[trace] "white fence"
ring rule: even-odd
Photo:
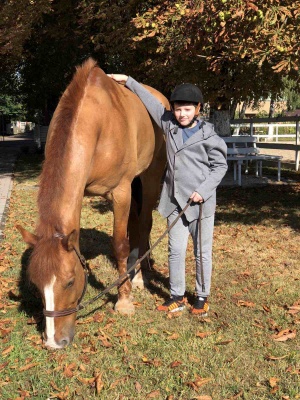
[[[295,168],[297,172],[299,169],[300,133],[300,129],[299,125],[300,119],[299,115],[294,117],[263,118],[242,119],[231,120],[231,126],[233,129],[233,136],[246,134],[257,137],[259,142],[268,142],[265,144],[261,144],[261,147],[274,149],[291,150],[295,152]],[[288,133],[282,132],[284,128],[290,132]]]

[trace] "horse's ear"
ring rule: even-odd
[[[76,229],[74,229],[69,235],[65,236],[62,240],[62,244],[65,248],[68,251],[72,251],[74,248],[78,238],[78,234]]]
[[[26,243],[31,246],[34,247],[38,241],[38,236],[37,236],[23,228],[21,225],[16,225],[16,227],[21,234],[25,243]]]

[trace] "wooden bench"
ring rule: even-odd
[[[248,136],[239,136],[223,137],[227,145],[227,160],[233,162],[234,170],[234,180],[237,180],[240,187],[242,183],[242,166],[245,161],[246,165],[246,174],[248,171],[248,161],[254,161],[256,166],[256,176],[262,176],[262,161],[272,161],[277,162],[278,168],[278,173],[277,177],[279,182],[281,178],[281,162],[282,156],[278,156],[265,154],[261,154],[259,150],[256,146],[257,139],[255,137],[246,135]]]

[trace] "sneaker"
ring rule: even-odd
[[[202,317],[206,317],[208,314],[209,308],[209,304],[207,298],[208,297],[197,297],[197,298],[191,310],[191,312],[193,315],[197,315]]]
[[[174,296],[172,297],[161,305],[160,304],[157,308],[157,311],[173,312],[177,312],[181,311],[185,308],[185,304],[183,298],[183,296]]]

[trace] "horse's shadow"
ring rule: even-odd
[[[28,324],[36,324],[38,332],[42,332],[44,327],[44,320],[42,312],[43,306],[41,298],[37,289],[28,279],[27,268],[32,250],[27,248],[22,255],[21,260],[21,267],[19,281],[20,304],[18,308],[19,312],[24,312],[29,319]],[[80,248],[82,255],[89,260],[93,259],[100,255],[104,255],[110,262],[112,266],[116,268],[116,264],[112,248],[111,237],[104,232],[99,231],[95,229],[81,229],[80,234]],[[167,298],[169,296],[164,288],[169,286],[168,278],[155,269],[151,267],[153,260],[150,260],[148,269],[144,272],[148,282],[146,288],[149,292],[163,298]],[[88,285],[100,292],[106,288],[97,278],[97,277],[89,267],[89,263],[86,264],[89,270]],[[103,306],[105,304],[110,302],[114,304],[117,300],[117,295],[107,292],[103,298],[104,302],[99,306],[95,302],[95,307],[88,314]],[[10,299],[16,301],[13,294],[10,294]],[[84,298],[83,303],[86,301]]]

